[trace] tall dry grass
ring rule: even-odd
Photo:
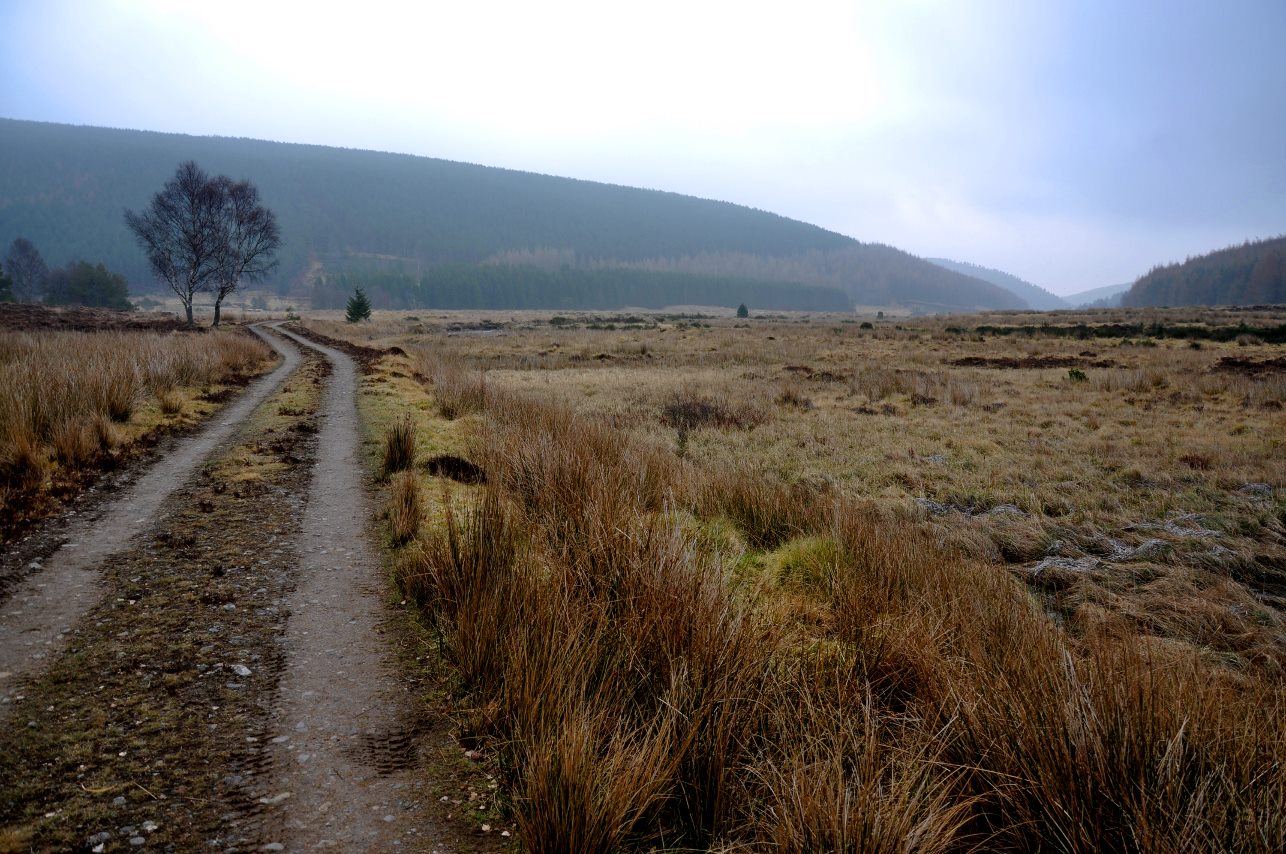
[[[424,510],[418,480],[413,472],[402,471],[392,480],[388,510],[390,534],[394,546],[401,546],[414,539],[423,520]]]
[[[1286,846],[1286,688],[1262,672],[1233,673],[1189,653],[1110,625],[1071,634],[1047,614],[1040,599],[998,567],[964,559],[907,517],[854,502],[833,491],[781,484],[750,469],[697,469],[661,447],[569,410],[490,390],[479,444],[489,484],[479,501],[402,557],[400,583],[434,620],[465,697],[464,733],[496,751],[523,843],[532,850],[765,849],[788,851],[1277,851]],[[799,542],[820,543],[793,612],[772,599],[785,593],[736,581],[758,559]],[[716,535],[730,524],[734,539]]]
[[[412,366],[417,375],[424,377],[431,382],[435,399],[440,415],[448,420],[454,420],[468,414],[482,411],[485,407],[487,396],[485,372],[468,370],[458,360],[444,359],[425,349],[419,348],[412,353]]]
[[[202,386],[247,372],[270,355],[267,347],[251,337],[226,331],[205,334],[130,332],[56,332],[0,332],[0,472],[9,484],[38,481],[45,456],[50,450],[62,464],[73,467],[85,464],[100,449],[119,443],[121,437],[110,425],[126,421],[149,396],[164,395],[177,386]]]
[[[385,433],[383,447],[383,453],[381,473],[384,478],[411,468],[415,461],[416,432],[414,420],[407,414],[389,426]]]

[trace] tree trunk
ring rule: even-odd
[[[183,303],[186,311],[187,325],[190,327],[194,326],[193,308],[192,303],[190,301]]]
[[[214,306],[214,312],[212,324],[212,328],[216,328],[220,325],[221,304],[221,300],[216,300]]]

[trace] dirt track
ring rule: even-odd
[[[387,643],[383,639],[385,581],[381,578],[379,561],[367,540],[366,520],[370,518],[364,494],[356,402],[357,370],[353,360],[342,353],[287,333],[293,339],[324,354],[334,370],[319,411],[318,455],[303,522],[300,551],[300,582],[288,602],[290,616],[284,641],[286,656],[274,744],[274,776],[262,799],[280,805],[270,821],[268,835],[291,851],[333,847],[342,850],[436,850],[423,808],[427,804],[419,734],[427,732],[407,685],[401,683]]]
[[[440,835],[427,809],[440,806],[428,767],[440,730],[423,719],[419,684],[399,671],[392,646],[399,633],[387,606],[379,561],[369,539],[356,406],[356,367],[345,354],[298,339],[303,353],[280,332],[264,333],[288,360],[251,387],[203,432],[185,441],[98,514],[72,527],[70,541],[22,583],[0,613],[0,650],[5,726],[0,727],[0,778],[9,781],[0,791],[0,842],[19,840],[20,850],[132,850],[141,846],[181,850],[440,850]]]
[[[99,567],[108,557],[122,550],[133,538],[156,524],[163,503],[234,431],[299,365],[299,352],[293,348],[280,348],[285,360],[276,370],[251,385],[237,401],[216,416],[216,421],[196,435],[185,440],[153,466],[128,489],[91,518],[78,520],[67,526],[65,543],[44,561],[38,571],[17,586],[0,611],[0,713],[3,720],[13,686],[21,677],[39,671],[60,650],[67,631],[102,597]]]

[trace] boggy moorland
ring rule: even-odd
[[[500,804],[531,851],[675,848],[814,850],[1279,850],[1286,841],[1286,680],[1285,416],[1280,310],[1117,312],[908,320],[821,316],[379,313],[372,324],[308,319],[309,330],[372,348],[360,396],[373,469],[383,469],[390,562],[403,594],[450,665],[448,706],[459,741],[486,758],[501,784]]]

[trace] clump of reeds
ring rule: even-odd
[[[423,517],[423,509],[419,484],[415,471],[402,471],[392,479],[388,509],[389,524],[392,541],[395,546],[403,545],[415,538],[418,533]]]
[[[403,591],[428,608],[447,643],[448,655],[468,685],[490,685],[503,670],[510,629],[516,622],[527,599],[519,586],[524,579],[512,572],[518,555],[517,532],[508,514],[491,491],[470,509],[462,523],[445,498],[445,528],[429,539],[400,566]]]
[[[91,425],[77,421],[68,421],[55,428],[52,438],[55,457],[61,464],[69,468],[79,468],[93,459],[99,449],[99,443]]]
[[[102,410],[112,421],[119,422],[128,421],[136,406],[142,390],[142,385],[137,371],[132,364],[104,360],[98,367],[101,379]]]
[[[661,418],[663,424],[681,431],[688,431],[707,426],[722,428],[745,428],[754,426],[763,421],[763,414],[744,408],[736,408],[723,401],[688,391],[674,394],[662,407]]]
[[[784,407],[796,409],[802,411],[807,411],[812,409],[814,405],[812,399],[801,393],[796,388],[788,387],[782,390],[778,395],[776,399],[777,404]]]
[[[711,516],[723,515],[733,520],[754,548],[771,549],[801,534],[824,529],[829,524],[833,498],[820,489],[801,484],[786,484],[770,480],[751,470],[742,468],[714,471],[705,478],[698,508],[702,515]]]
[[[98,414],[90,422],[94,437],[100,450],[109,451],[123,444],[124,436],[121,429],[106,416]]]
[[[45,455],[31,433],[19,430],[11,430],[5,435],[3,443],[0,447],[0,481],[7,486],[25,490],[34,488],[42,482],[45,476],[47,467]]]
[[[166,415],[175,415],[182,412],[184,401],[183,395],[173,388],[163,388],[157,390],[155,393],[158,404],[162,413]]]
[[[385,433],[383,451],[382,474],[386,478],[395,473],[414,467],[416,434],[415,423],[410,415],[406,414],[388,427]]]

